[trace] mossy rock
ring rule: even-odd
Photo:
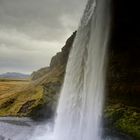
[[[137,139],[140,140],[140,114],[139,109],[134,108],[129,106],[127,106],[120,104],[113,104],[108,106],[107,106],[105,110],[105,118],[107,118],[110,122],[111,120],[111,126],[114,127],[120,131],[125,133],[131,136],[132,136]]]
[[[140,140],[140,113],[134,112],[130,111],[132,110],[127,110],[124,114],[124,116],[118,120],[115,124],[116,128],[120,129],[121,130],[126,133],[127,133],[131,135],[139,140]]]

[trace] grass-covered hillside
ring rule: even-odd
[[[36,88],[32,87],[28,88],[29,84],[29,81],[25,80],[15,80],[1,79],[0,82],[0,116],[28,116],[33,108],[37,105],[41,103],[42,103],[45,98],[42,96],[44,96],[42,87],[38,87]]]

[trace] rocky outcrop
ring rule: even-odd
[[[57,53],[51,60],[50,67],[52,69],[56,67],[61,65],[65,65],[66,66],[69,54],[70,50],[71,50],[74,39],[76,35],[76,32],[74,32],[72,36],[66,41],[66,43],[62,49],[61,52]]]
[[[49,67],[42,68],[37,71],[36,71],[31,74],[31,78],[32,80],[36,80],[41,78],[47,74],[49,73],[53,73],[54,69],[60,69],[57,67],[63,67],[63,71],[65,71],[65,69],[67,62],[70,50],[72,47],[73,42],[76,35],[76,32],[74,32],[71,36],[66,42],[66,43],[62,49],[61,48],[61,52],[59,52],[54,56],[53,56],[51,60],[50,65]],[[61,74],[64,75],[64,73]]]

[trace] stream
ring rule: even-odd
[[[3,117],[1,118],[0,119],[0,140],[34,140],[35,136],[37,139],[37,140],[41,140],[43,137],[43,135],[46,135],[47,131],[49,134],[52,130],[52,126],[49,123],[47,128],[44,123],[42,123],[36,122],[28,118],[23,118],[7,117]],[[123,134],[121,134],[113,130],[106,129],[103,140],[135,140],[131,138]]]

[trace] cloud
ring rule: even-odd
[[[18,68],[23,71],[25,70],[27,71],[33,69],[37,69],[43,66],[45,66],[49,64],[51,58],[56,52],[60,51],[60,47],[63,45],[58,42],[53,41],[53,42],[46,41],[40,40],[35,40],[24,34],[22,34],[14,30],[0,30],[0,67],[7,67],[9,70],[9,67],[13,67],[16,70],[15,68]],[[24,65],[24,70],[23,68]],[[20,69],[21,68],[23,69]]]
[[[0,0],[0,73],[12,70],[17,71],[30,72],[43,66],[49,65],[50,60],[53,55],[61,49],[67,38],[71,35],[74,30],[76,30],[81,16],[85,5],[85,0]]]
[[[77,29],[78,22],[82,14],[84,0],[34,0],[1,0],[3,1],[1,5],[0,6],[0,20],[2,25],[11,28],[9,27],[15,28],[35,38],[51,40],[57,40],[61,39],[65,36],[66,32],[64,27],[62,21],[61,22],[62,17],[69,17],[72,25],[72,29],[69,25],[69,30],[73,31],[73,28]]]

